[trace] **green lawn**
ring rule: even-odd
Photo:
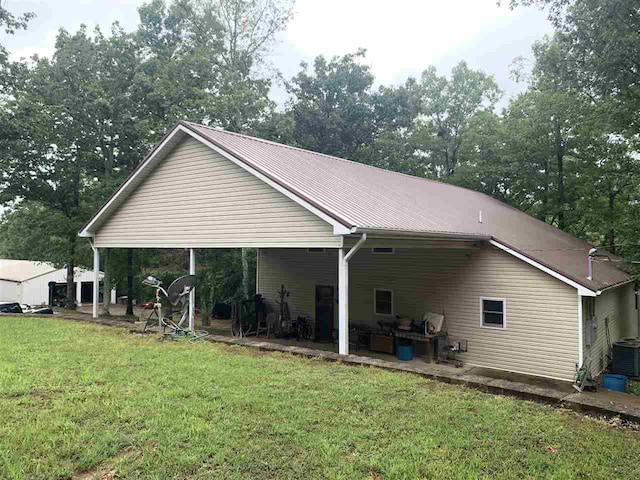
[[[412,479],[417,478],[637,478],[639,471],[640,433],[610,428],[605,423],[525,401],[485,394],[466,388],[427,381],[417,376],[275,354],[264,354],[250,349],[212,344],[160,343],[155,338],[134,336],[121,329],[49,319],[1,317],[0,328],[0,478],[90,478],[93,473],[109,478],[199,479],[268,478],[315,479],[324,478]]]

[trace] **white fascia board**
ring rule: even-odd
[[[578,359],[577,364],[579,369],[582,367],[584,356],[583,349],[584,351],[583,326],[583,308],[582,295],[578,294],[578,354]]]
[[[579,295],[593,297],[597,296],[599,293],[591,290],[545,266],[506,246],[493,239],[488,242],[494,246],[508,253],[525,262],[546,273],[568,285],[569,285],[577,289]]]
[[[602,292],[624,286],[634,282],[635,280],[634,278],[630,278],[629,280],[613,285],[607,287],[602,289],[597,292],[599,296]]]
[[[98,219],[134,180],[145,168],[164,148],[173,138],[179,132],[186,133],[207,146],[246,171],[250,173],[298,204],[328,223],[333,226],[333,233],[336,235],[345,235],[351,233],[351,229],[327,215],[323,212],[295,194],[283,187],[252,167],[246,164],[200,135],[187,128],[182,125],[178,125],[164,140],[148,158],[140,168],[126,182],[112,198],[102,208],[89,224],[80,232],[79,236],[84,237],[92,237],[94,236],[90,229]]]
[[[350,233],[351,229],[327,215],[323,212],[311,204],[272,180],[268,177],[224,150],[218,147],[210,141],[198,134],[180,125],[179,124],[178,128],[204,144],[225,158],[242,168],[287,197],[333,226],[333,233],[337,235],[345,235]]]

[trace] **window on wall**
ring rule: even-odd
[[[394,254],[395,252],[393,247],[375,247],[372,249],[374,254]]]
[[[374,294],[375,314],[382,315],[393,315],[393,291],[388,289],[375,289]]]
[[[312,247],[307,249],[309,253],[324,253],[325,249],[324,248],[320,248]]]
[[[480,297],[481,317],[481,326],[489,328],[504,329],[506,328],[506,300],[504,299]]]

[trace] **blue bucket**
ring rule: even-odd
[[[403,344],[399,341],[396,346],[396,352],[398,360],[405,361],[409,361],[413,360],[413,344]]]
[[[609,390],[612,390],[621,392],[625,392],[626,382],[626,376],[618,374],[603,374],[602,379],[602,387]]]

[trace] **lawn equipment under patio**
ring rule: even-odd
[[[142,283],[155,289],[155,300],[152,311],[146,320],[142,332],[147,332],[149,327],[157,322],[162,334],[161,339],[167,338],[174,339],[187,339],[191,342],[205,337],[210,334],[204,330],[193,330],[182,327],[189,315],[190,293],[195,286],[196,282],[196,275],[185,275],[178,278],[165,290],[162,286],[162,282],[153,276],[147,276]],[[163,295],[171,305],[182,305],[181,318],[176,322],[173,320],[172,315],[165,317],[162,313],[162,299]]]

